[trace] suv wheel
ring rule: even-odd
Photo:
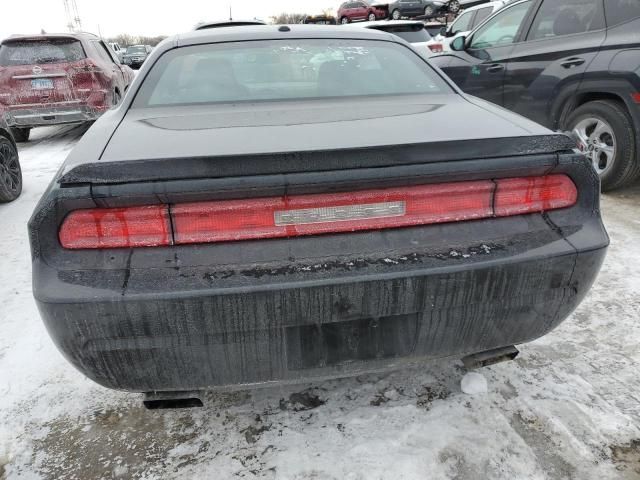
[[[11,132],[16,142],[26,142],[29,140],[31,128],[11,128]]]
[[[376,17],[374,13],[372,12],[371,11],[368,15],[368,20],[371,21],[375,21],[376,19]]]
[[[9,202],[17,198],[20,194],[22,190],[22,175],[16,148],[6,137],[0,136],[0,203],[4,203]]]
[[[633,121],[622,104],[612,101],[593,101],[578,107],[567,119],[567,126],[576,138],[579,148],[591,161],[601,180],[602,191],[609,191],[620,187],[634,180],[640,172],[640,163],[636,157],[636,142]]]
[[[434,15],[435,11],[433,5],[427,5],[429,6],[425,7],[424,13],[426,17],[430,17]]]
[[[340,21],[341,24],[346,24],[350,23],[350,19],[349,18],[345,16],[346,17],[342,17]]]
[[[392,19],[395,20],[399,20],[401,17],[400,11],[398,9],[394,9],[392,13]]]
[[[459,0],[451,0],[448,5],[448,8],[449,12],[455,14],[459,12],[460,10],[460,5]]]

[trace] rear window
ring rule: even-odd
[[[370,27],[372,28],[394,34],[402,38],[409,43],[417,43],[429,41],[432,37],[424,27],[423,25],[384,25],[382,26]]]
[[[45,40],[22,40],[6,42],[0,46],[0,66],[26,65],[37,64],[57,63],[74,62],[86,58],[84,50],[80,42],[74,39],[47,39]]]
[[[127,54],[146,53],[146,50],[144,46],[130,46],[132,47],[128,47],[126,51]]]
[[[184,47],[167,52],[156,62],[139,91],[133,106],[144,107],[229,102],[290,100],[335,97],[355,97],[375,95],[422,94],[451,92],[450,86],[418,55],[407,47],[387,41],[330,40],[314,39],[290,42],[284,40],[229,43],[222,45],[203,45]]]
[[[609,0],[605,2],[606,14],[606,19],[608,26],[615,26],[635,19],[640,18],[640,1],[636,0]]]

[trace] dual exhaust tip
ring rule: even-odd
[[[160,392],[148,392],[144,394],[143,405],[149,410],[190,408],[203,407],[203,402],[201,398],[205,392],[201,391],[182,391]],[[462,358],[462,363],[467,370],[473,370],[503,362],[513,360],[518,356],[519,352],[514,345],[509,346],[477,353]]]

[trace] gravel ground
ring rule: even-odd
[[[640,186],[603,197],[603,212],[612,242],[602,273],[586,300],[562,326],[546,337],[523,347],[517,360],[483,369],[489,391],[473,395],[462,394],[459,383],[464,373],[458,361],[448,360],[412,366],[402,371],[311,384],[207,394],[205,408],[173,411],[147,411],[142,408],[141,397],[103,389],[81,376],[62,358],[49,339],[32,300],[26,222],[48,182],[84,130],[81,126],[34,130],[33,140],[19,149],[26,183],[23,195],[13,204],[0,206],[2,267],[0,282],[0,478],[23,479],[165,478],[402,479],[640,479],[640,272]]]

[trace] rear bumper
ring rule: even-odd
[[[5,111],[4,117],[10,127],[34,127],[52,125],[82,123],[97,119],[107,108],[95,107],[79,102],[68,104],[49,104],[25,106],[24,108],[12,108]]]
[[[212,272],[210,268],[134,271],[109,285],[103,275],[100,288],[90,286],[89,276],[82,272],[61,274],[38,261],[33,265],[37,303],[52,338],[67,359],[89,378],[104,386],[129,391],[161,391],[202,389],[206,387],[297,380],[346,375],[393,366],[403,359],[428,358],[462,355],[530,341],[548,333],[567,317],[587,293],[603,261],[608,240],[600,222],[582,232],[581,249],[562,239],[546,240],[528,248],[487,245],[435,254],[398,255],[366,260],[337,260],[319,265],[300,265],[298,270],[319,269],[301,282],[291,268]],[[153,277],[156,291],[128,293]],[[212,286],[207,289],[195,288],[204,280]]]

